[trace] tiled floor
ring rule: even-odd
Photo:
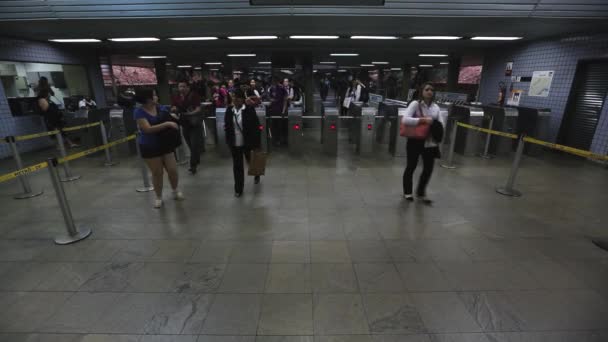
[[[230,160],[207,151],[199,174],[192,176],[180,169],[186,201],[177,203],[167,198],[164,209],[152,210],[151,195],[134,192],[141,182],[135,162],[125,157],[117,167],[104,168],[93,158],[73,162],[82,179],[65,185],[76,221],[94,228],[91,238],[70,246],[55,246],[51,239],[64,231],[61,216],[45,169],[33,177],[34,187],[44,186],[44,196],[15,202],[9,195],[19,190],[18,183],[0,184],[0,341],[15,342],[379,342],[592,342],[608,341],[608,253],[593,246],[588,237],[608,237],[608,172],[603,168],[550,155],[543,160],[525,158],[517,182],[522,198],[508,198],[496,194],[492,188],[505,180],[511,161],[507,158],[488,160],[460,157],[458,170],[436,169],[429,192],[436,202],[433,207],[401,201],[401,178],[405,159],[390,159],[385,152],[374,158],[359,158],[343,147],[339,159],[320,156],[313,146],[302,157],[288,157],[284,150],[272,153],[267,175],[258,187],[248,178],[244,198],[233,198]],[[4,171],[11,165],[9,160],[0,163]],[[43,158],[40,153],[26,158]]]

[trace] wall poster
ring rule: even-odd
[[[511,61],[512,62],[507,62],[506,65],[505,72],[505,76],[511,76],[512,74],[513,66],[513,62]]]
[[[531,82],[529,90],[529,96],[548,97],[551,86],[552,80],[555,71],[534,71],[533,73]]]

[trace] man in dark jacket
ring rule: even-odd
[[[243,155],[249,163],[250,151],[261,148],[261,139],[260,124],[254,108],[245,104],[245,93],[240,89],[236,89],[233,98],[233,106],[226,110],[224,126],[226,134],[226,142],[231,149],[233,161],[233,172],[235,183],[235,197],[242,197],[244,185],[244,174]],[[254,181],[257,185],[260,181],[260,177],[256,176]]]

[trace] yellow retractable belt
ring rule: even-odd
[[[490,134],[495,135],[501,136],[513,139],[517,139],[518,135],[510,133],[501,132],[501,131],[492,130],[475,126],[458,122],[458,126]]]
[[[92,127],[101,125],[100,124],[100,122],[93,122],[95,123],[91,123],[83,125],[70,127],[63,128],[63,131],[66,132],[78,130],[80,129]]]
[[[0,176],[0,183],[16,178],[22,175],[34,172],[47,167],[48,166],[47,162],[41,162],[43,163],[36,164],[7,174],[3,175]]]
[[[58,131],[60,130],[54,130],[52,131],[44,132],[26,135],[21,136],[17,136],[15,137],[15,141],[22,141],[37,138],[41,137],[54,135],[60,132]]]
[[[563,145],[551,143],[529,137],[525,137],[523,141],[539,145],[558,150],[584,157],[606,161],[608,161],[608,156],[596,154],[589,151],[578,149]]]

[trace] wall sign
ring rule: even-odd
[[[533,73],[529,91],[529,96],[548,97],[551,86],[552,80],[555,71],[534,71]]]
[[[523,95],[523,90],[512,90],[511,93],[511,97],[507,102],[508,105],[517,106],[519,106],[521,98]]]
[[[512,62],[507,62],[506,65],[505,72],[505,76],[511,76],[512,74],[513,66],[513,62],[511,61]]]

